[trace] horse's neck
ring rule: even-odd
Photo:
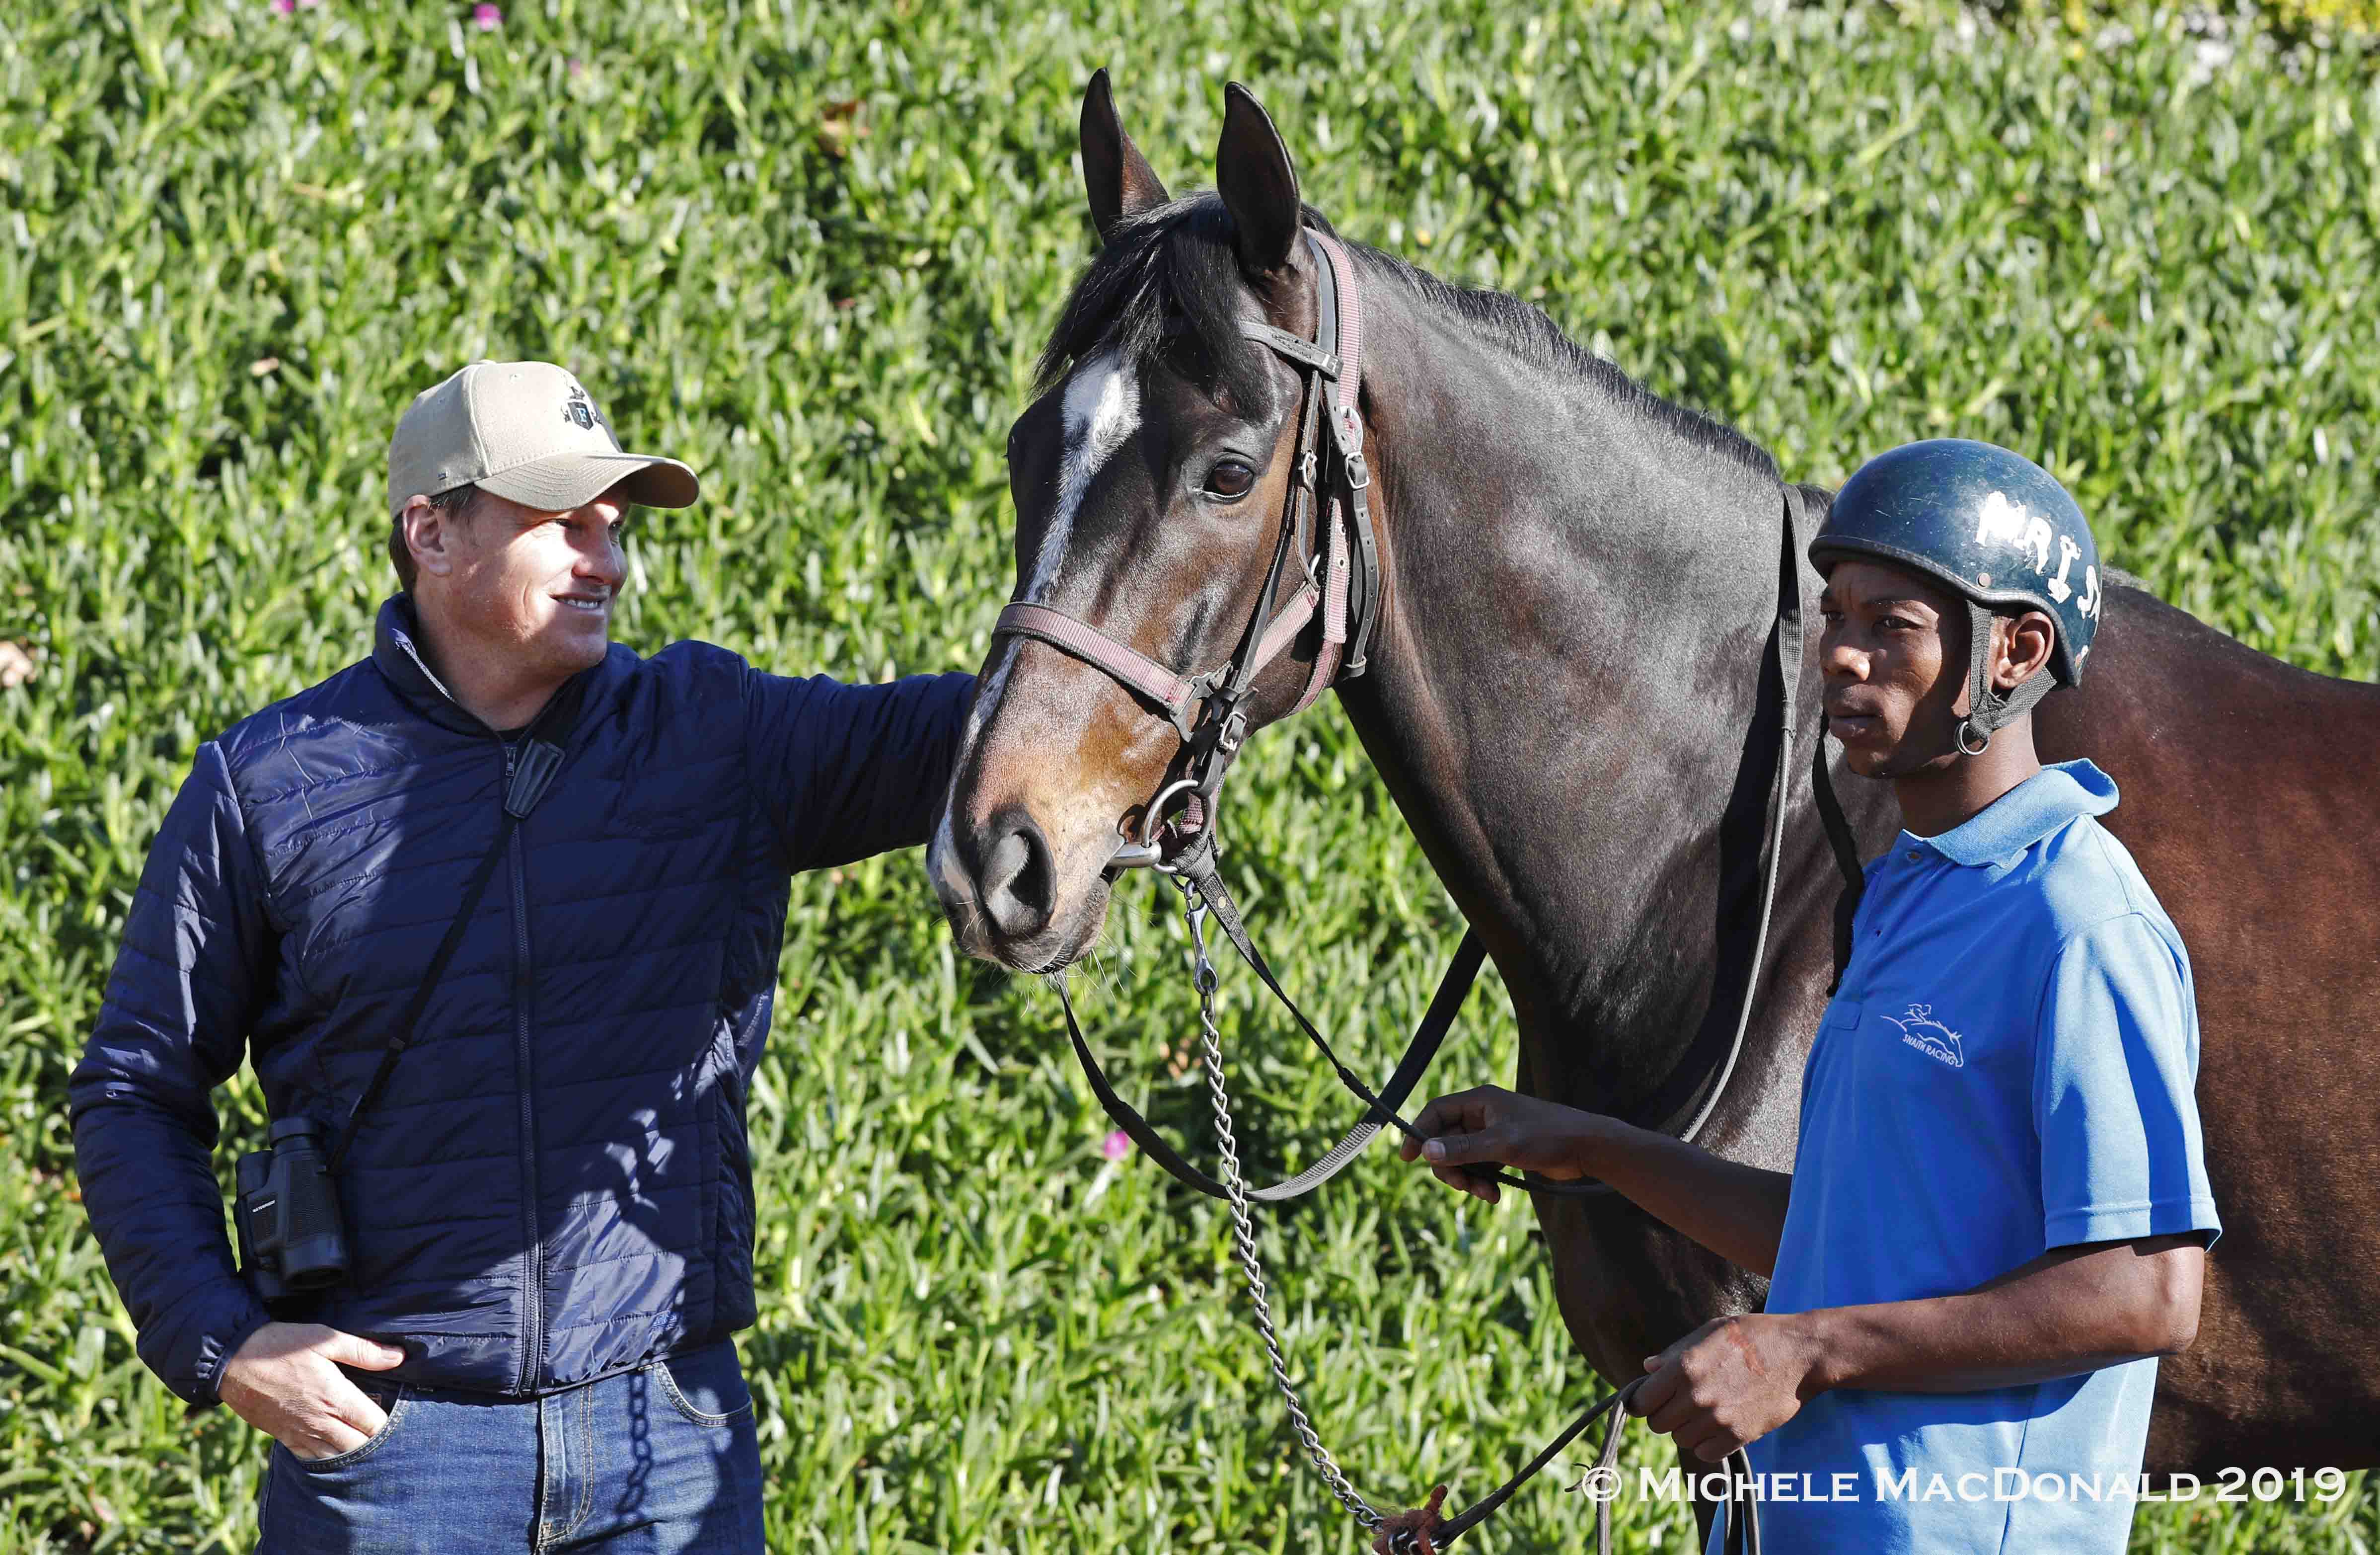
[[[1712,990],[1724,904],[1719,903],[1720,819],[1745,765],[1762,651],[1776,612],[1781,494],[1769,475],[1560,367],[1538,368],[1382,283],[1367,299],[1366,379],[1388,509],[1380,522],[1392,586],[1370,674],[1343,692],[1351,719],[1435,867],[1499,962],[1521,1023],[1524,1064],[1539,1092],[1625,1113],[1674,1076]]]

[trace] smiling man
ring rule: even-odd
[[[2087,759],[2044,768],[2033,744],[2031,708],[2084,673],[2100,608],[2096,551],[2082,515],[2048,473],[2005,448],[1942,439],[1893,450],[1861,468],[1840,493],[1810,554],[1823,575],[1825,707],[1853,773],[1892,783],[1905,829],[1866,870],[1851,960],[1805,1063],[1796,1160],[1790,1175],[1737,1164],[1666,1136],[1491,1087],[1432,1101],[1403,1152],[1492,1203],[1499,1192],[1459,1170],[1483,1160],[1606,1182],[1659,1219],[1771,1282],[1765,1312],[1713,1321],[1652,1358],[1632,1410],[1709,1463],[1747,1443],[1755,1473],[1790,1477],[1797,1497],[1761,1504],[1764,1547],[1772,1551],[2121,1551],[2127,1539],[2159,1357],[2194,1337],[2205,1249],[2218,1233],[2192,1093],[2199,1036],[2188,959],[2177,932],[2124,847],[2095,820],[2117,805],[2116,785]]]
[[[763,1545],[754,1413],[730,1335],[753,1321],[754,1197],[743,1101],[770,1025],[791,873],[923,842],[947,784],[972,680],[956,674],[862,686],[768,674],[718,647],[680,642],[648,659],[608,639],[628,507],[692,504],[698,479],[676,460],[622,451],[585,387],[559,366],[477,362],[417,397],[389,449],[389,550],[404,589],[381,607],[370,657],[204,742],[151,851],[98,1025],[69,1087],[83,1198],[150,1367],[196,1407],[221,1402],[275,1441],[262,1483],[261,1549],[273,1555],[614,1549],[758,1555]],[[218,1128],[211,1091],[251,1061],[290,1170],[247,1195],[253,1260],[236,1270],[210,1154]],[[345,1246],[336,1250],[298,1190],[326,1182]]]

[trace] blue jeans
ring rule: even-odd
[[[761,1476],[752,1405],[732,1342],[723,1341],[596,1382],[534,1400],[511,1401],[391,1384],[366,1372],[348,1373],[389,1415],[386,1427],[362,1446],[329,1458],[304,1462],[275,1443],[260,1494],[258,1555],[438,1555],[595,1550],[639,1555],[762,1555]]]

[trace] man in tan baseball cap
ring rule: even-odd
[[[698,498],[698,480],[685,464],[658,455],[624,453],[600,408],[572,372],[548,362],[480,362],[469,364],[416,397],[399,422],[389,449],[390,555],[419,623],[421,646],[453,699],[494,728],[517,727],[535,714],[560,682],[604,656],[613,603],[625,566],[619,542],[628,504],[682,509]]]
[[[623,451],[585,388],[559,366],[475,363],[413,400],[389,450],[390,551],[406,588],[379,605],[370,655],[203,742],[157,836],[70,1102],[84,1203],[150,1364],[183,1400],[226,1406],[277,1444],[261,1461],[261,1555],[547,1549],[766,1555],[758,1421],[732,1338],[758,1318],[751,1273],[759,1209],[744,1103],[771,1025],[793,876],[927,842],[961,752],[974,680],[960,673],[855,683],[773,673],[719,645],[682,639],[648,653],[607,637],[628,506],[691,504],[698,484],[683,463]],[[262,1085],[274,1140],[330,1197],[299,1218],[270,1184],[242,1198],[250,1257],[236,1267],[207,1163],[219,1124],[209,1098],[244,1058]],[[307,1239],[306,1282],[284,1257],[282,1230]]]

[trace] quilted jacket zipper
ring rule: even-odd
[[[532,1084],[534,1074],[528,1009],[533,979],[529,955],[524,844],[519,824],[515,826],[506,846],[511,884],[515,957],[514,1008],[526,1238],[521,1357],[516,1387],[520,1396],[530,1396],[540,1373],[546,1337],[543,1306],[544,1256],[540,1223],[540,1195]],[[504,767],[503,799],[508,808],[513,802],[511,789],[522,751],[567,700],[575,711],[562,726],[564,742],[576,721],[575,692],[567,681],[512,741],[476,719],[502,746]],[[400,649],[431,686],[465,716],[468,715],[407,638],[398,638]],[[539,774],[518,814],[524,819],[552,778],[561,757],[557,747],[546,770]],[[591,670],[573,678],[583,682]]]
[[[540,1202],[532,1092],[534,1075],[529,1026],[528,1003],[532,984],[521,831],[516,826],[507,846],[515,945],[514,1004],[524,1189],[524,1222],[527,1238],[522,1354],[516,1391],[530,1396],[544,1342],[542,1302],[543,1263],[539,1215]],[[516,762],[516,744],[504,743],[504,771],[508,784]]]

